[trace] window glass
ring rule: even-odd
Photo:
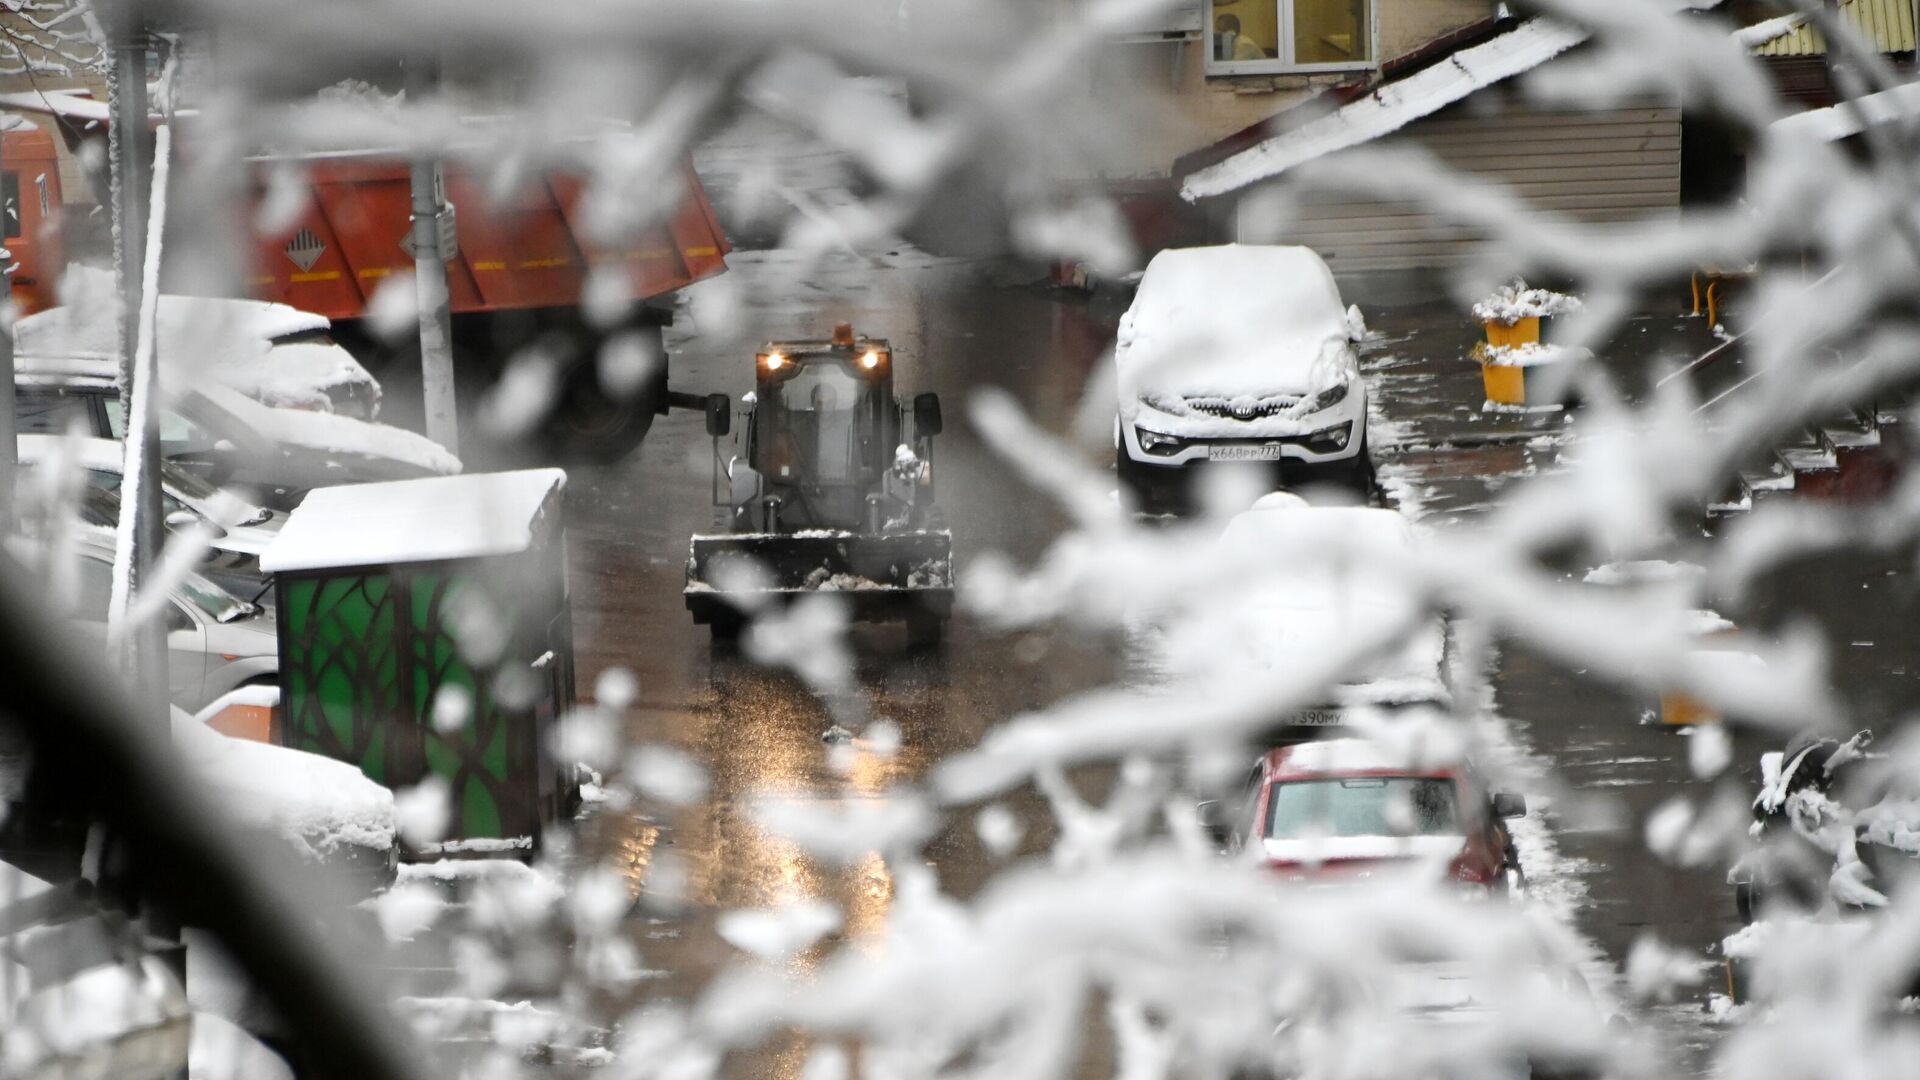
[[[16,432],[20,434],[64,434],[77,425],[87,435],[94,434],[86,397],[50,388],[31,388],[16,385]]]
[[[91,622],[105,623],[108,618],[112,585],[112,570],[110,564],[104,560],[84,555],[76,559],[78,584],[74,617]]]
[[[1350,63],[1368,59],[1370,54],[1368,0],[1293,0],[1293,62],[1300,64]]]
[[[247,604],[216,584],[196,573],[189,573],[180,581],[179,592],[197,607],[220,622],[228,622],[247,613]]]
[[[846,482],[854,473],[857,452],[854,437],[858,404],[862,401],[862,385],[855,376],[838,363],[812,363],[790,377],[773,384],[768,393],[769,450],[795,470],[790,474],[774,469],[774,476],[803,475],[818,483]]]
[[[1240,62],[1279,59],[1279,10],[1275,0],[1214,0],[1213,57],[1218,62]]]
[[[1452,834],[1460,832],[1455,784],[1447,778],[1396,777],[1285,782],[1274,786],[1269,796],[1266,835],[1275,839],[1309,836],[1387,836]]]
[[[163,409],[160,414],[160,439],[163,445],[203,447],[212,445],[214,440],[197,425],[172,411]],[[123,404],[117,395],[110,399],[106,410],[112,439],[125,439],[126,423]]]

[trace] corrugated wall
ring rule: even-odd
[[[1547,111],[1514,100],[1490,111],[1488,102],[1471,99],[1416,122],[1375,146],[1410,140],[1459,170],[1504,185],[1536,209],[1591,222],[1640,220],[1652,216],[1677,216],[1680,186],[1680,113],[1677,106],[1652,106],[1597,110]],[[1237,230],[1243,241],[1305,244],[1318,250],[1338,272],[1447,266],[1465,259],[1482,238],[1470,230],[1440,222],[1418,206],[1329,193],[1304,195],[1299,216],[1274,233],[1259,234],[1248,219]]]

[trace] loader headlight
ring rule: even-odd
[[[890,365],[890,352],[876,348],[868,348],[856,358],[856,367],[863,375],[877,376],[884,374]]]
[[[1178,437],[1152,431],[1144,428],[1136,427],[1136,433],[1140,446],[1148,453],[1159,455],[1170,455],[1179,452],[1185,442]]]
[[[761,354],[758,358],[759,366],[763,374],[771,375],[784,373],[791,366],[789,360],[780,352],[774,351]]]

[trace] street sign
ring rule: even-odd
[[[417,216],[409,216],[409,232],[402,239],[400,246],[413,259],[436,256],[444,261],[450,261],[458,256],[458,244],[455,206],[450,203],[443,203],[443,208],[436,216],[434,233],[437,250],[419,251],[414,239]]]

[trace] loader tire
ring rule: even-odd
[[[745,630],[747,622],[746,616],[738,610],[729,610],[715,613],[708,624],[712,643],[717,646],[721,646],[729,648],[736,647]]]

